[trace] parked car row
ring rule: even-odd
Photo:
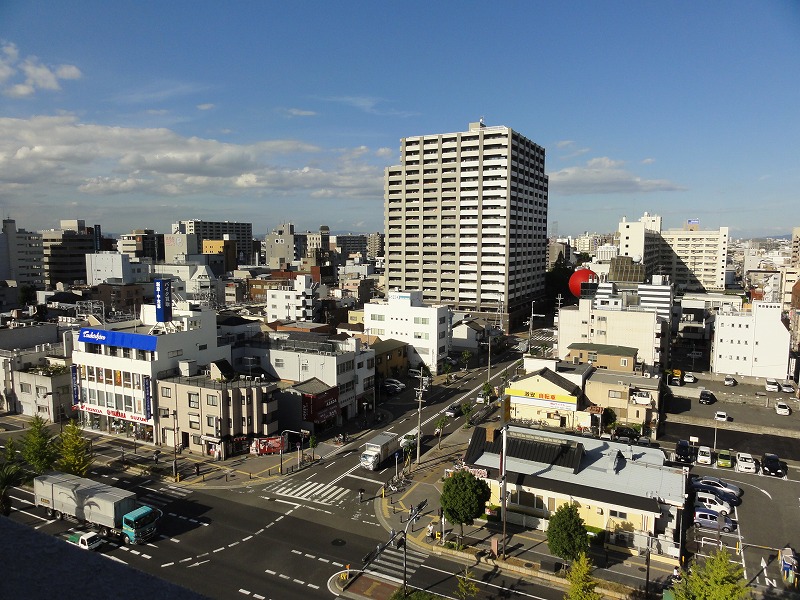
[[[737,486],[716,477],[708,476],[695,476],[690,479],[689,485],[693,496],[692,502],[694,506],[694,523],[695,527],[717,528],[724,532],[731,532],[736,526],[729,516],[734,511],[734,507],[741,503],[742,490]]]
[[[675,447],[674,460],[676,462],[690,465],[695,462],[701,465],[711,466],[716,462],[716,467],[725,469],[730,468],[739,473],[758,473],[760,467],[761,474],[783,478],[788,475],[788,467],[786,462],[781,460],[776,454],[766,453],[762,456],[760,461],[756,461],[750,453],[744,452],[736,452],[726,449],[716,450],[716,458],[710,446],[691,446],[687,440],[679,440]]]

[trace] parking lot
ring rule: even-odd
[[[729,533],[719,531],[715,528],[697,528],[690,526],[687,532],[686,549],[698,558],[709,555],[715,548],[725,547],[732,556],[732,560],[742,564],[746,579],[757,588],[775,587],[779,589],[783,588],[780,569],[779,549],[786,546],[800,548],[800,521],[796,517],[800,495],[800,483],[795,472],[795,480],[778,478],[756,474],[735,472],[732,468],[721,469],[714,466],[693,466],[692,475],[712,475],[743,489],[740,505],[734,507],[730,517],[736,528]],[[688,521],[694,517],[689,512],[693,507],[687,507]]]

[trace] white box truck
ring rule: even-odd
[[[365,448],[360,458],[360,465],[365,468],[371,470],[377,470],[380,464],[386,460],[398,450],[400,446],[400,437],[395,433],[386,431],[379,434],[365,444]]]
[[[39,476],[34,479],[35,504],[45,508],[48,516],[59,520],[65,516],[98,529],[104,537],[116,536],[126,543],[144,543],[156,534],[156,523],[162,512],[147,506],[137,506],[135,492],[125,490],[74,475],[54,472]]]

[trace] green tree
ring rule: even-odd
[[[470,419],[472,415],[476,409],[476,405],[472,401],[468,400],[463,400],[461,407],[462,413],[465,417],[463,429],[468,429],[470,426]]]
[[[701,566],[695,562],[674,588],[676,600],[742,600],[753,597],[746,582],[741,562],[731,562],[731,555],[724,548],[710,554]]]
[[[23,458],[37,475],[51,469],[58,458],[58,445],[51,432],[47,429],[45,420],[36,414],[31,422],[30,428],[26,432],[22,440],[22,448],[21,453]]]
[[[449,422],[449,418],[445,415],[441,415],[435,423],[436,430],[438,431],[438,442],[437,449],[441,449],[441,439],[443,434],[444,428]]]
[[[478,479],[466,470],[460,470],[445,480],[440,500],[440,504],[447,519],[452,523],[460,525],[462,538],[464,524],[472,524],[475,519],[484,513],[486,504],[491,496],[490,488],[486,482]]]
[[[0,514],[7,517],[10,513],[12,506],[12,501],[9,494],[10,489],[23,483],[24,479],[24,474],[19,465],[11,462],[6,462],[0,465]]]
[[[79,426],[73,421],[69,421],[65,427],[60,437],[59,448],[60,456],[56,462],[56,466],[60,471],[84,477],[93,463],[94,459],[90,440],[85,437],[83,432]]]
[[[581,552],[570,566],[566,576],[570,584],[570,588],[565,596],[565,600],[601,600],[602,595],[595,590],[596,585],[596,581],[591,575],[593,566],[591,560],[585,552]]]
[[[473,573],[466,566],[463,571],[456,576],[457,577],[458,585],[454,593],[461,600],[466,600],[469,598],[473,598],[478,594],[479,589],[473,579]]]
[[[318,444],[317,437],[313,434],[312,434],[309,439],[309,447],[312,451],[312,460],[314,460],[314,451]]]
[[[482,389],[484,400],[488,403],[493,396],[494,391],[492,385],[488,381],[483,383]]]
[[[36,302],[36,288],[31,285],[23,285],[19,287],[18,294],[18,302],[21,307],[27,306]]]
[[[465,371],[466,370],[472,357],[472,353],[468,350],[464,350],[461,355],[461,361],[464,366]]]
[[[585,524],[578,511],[578,505],[574,503],[565,503],[560,506],[550,518],[547,531],[547,542],[550,552],[568,561],[574,561],[580,554],[585,552],[588,546],[588,534],[585,528]]]
[[[13,438],[9,438],[6,442],[5,447],[5,458],[6,462],[10,463],[14,463],[17,459],[16,448],[16,443]]]

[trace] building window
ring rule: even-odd
[[[172,396],[171,392],[171,388],[163,387],[161,389],[161,396],[165,398],[171,398]]]
[[[622,392],[614,390],[609,390],[608,395],[609,398],[614,398],[619,399],[623,397]]]
[[[194,393],[190,392],[188,395],[188,403],[190,408],[198,409],[200,404],[199,399],[199,393]]]
[[[44,398],[45,397],[47,393],[47,389],[44,387],[40,386],[36,386],[36,396],[40,398]]]
[[[213,428],[215,425],[215,421],[216,417],[214,416],[207,416],[207,426]]]
[[[200,445],[201,443],[201,437],[198,435],[192,435],[192,444],[195,445]]]
[[[370,320],[377,321],[385,321],[385,315],[381,314],[371,314],[370,316]]]
[[[200,430],[200,418],[199,414],[195,414],[189,413],[188,417],[189,421],[189,428],[191,429]]]
[[[627,367],[628,365],[628,359],[626,358],[622,358],[620,361],[620,366]]]
[[[208,394],[210,395],[207,395],[207,405],[212,406],[217,406],[218,404],[218,396],[212,394]]]
[[[127,412],[133,412],[133,397],[129,395],[124,395],[124,410]]]
[[[627,520],[627,513],[625,512],[615,510],[611,509],[613,510],[610,510],[610,516],[613,518],[623,519]]]

